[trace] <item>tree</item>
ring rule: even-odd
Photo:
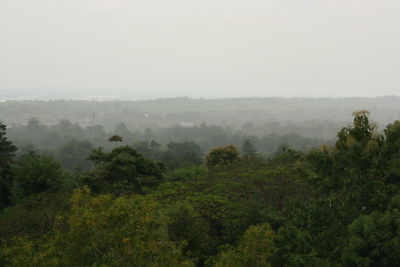
[[[57,217],[65,215],[69,210],[70,198],[70,193],[60,192],[62,193],[50,193],[44,192],[31,196],[29,196],[12,206],[4,210],[0,217],[0,240],[7,240],[14,237],[21,236],[25,236],[31,238],[37,238],[47,233],[51,232],[58,220]]]
[[[159,150],[161,146],[161,144],[160,144],[154,140],[153,139],[150,143],[150,148],[153,150]]]
[[[242,147],[242,154],[246,156],[254,156],[256,154],[256,150],[254,146],[254,142],[249,139],[246,139],[243,144]]]
[[[279,155],[285,153],[290,150],[290,146],[289,145],[285,143],[281,143],[281,145],[280,143],[275,153],[277,155]]]
[[[76,123],[74,124],[69,121],[70,120],[62,119],[55,125],[50,127],[50,129],[51,131],[56,133],[61,136],[66,136],[70,137],[77,138],[82,136],[84,132],[82,128]]]
[[[43,130],[43,128],[44,126],[40,124],[40,121],[36,118],[30,118],[28,122],[26,128],[27,126],[27,131],[33,133],[38,133]]]
[[[62,190],[66,187],[68,187],[69,177],[67,173],[62,170],[60,163],[48,156],[32,154],[30,155],[26,155],[22,157],[16,162],[14,182],[13,185],[13,197],[15,202],[28,196],[34,195],[43,192],[57,192]]]
[[[63,167],[72,172],[88,171],[93,164],[87,160],[88,157],[93,150],[93,147],[90,142],[86,141],[81,141],[74,139],[70,140],[59,149],[58,152],[59,159]]]
[[[117,147],[117,143],[120,142],[122,142],[123,141],[121,136],[117,135],[113,135],[115,136],[111,136],[108,140],[110,142],[115,142],[115,146]]]
[[[105,152],[101,149],[95,149],[89,157],[89,159],[96,165],[90,171],[83,173],[80,177],[83,184],[90,186],[93,192],[98,193],[109,192],[107,193],[121,194],[137,192],[141,192],[144,187],[150,187],[156,185],[161,179],[163,170],[163,166],[161,163],[145,158],[134,149],[128,146],[114,148],[111,152]]]
[[[163,160],[170,169],[174,169],[185,166],[196,165],[201,164],[202,160],[202,152],[200,146],[193,142],[186,142],[178,143],[172,142],[167,145],[167,150],[164,154]]]
[[[379,163],[384,172],[385,178],[386,183],[395,185],[399,187],[400,185],[400,121],[396,121],[393,123],[388,125],[385,129],[382,137],[384,142],[382,148],[381,159]]]
[[[11,203],[11,198],[12,176],[12,171],[13,173],[12,165],[15,157],[15,153],[17,149],[6,137],[6,126],[0,122],[0,210],[5,207]]]
[[[371,122],[368,111],[353,112],[354,117],[353,125],[341,129],[338,134],[338,139],[332,152],[334,162],[335,176],[331,178],[339,181],[339,185],[340,191],[346,194],[350,205],[354,208],[360,209],[364,207],[370,211],[380,206],[384,208],[386,204],[383,200],[386,189],[385,187],[383,170],[380,166],[380,158],[383,142],[381,136],[377,132],[375,124]]]
[[[352,125],[342,128],[338,134],[338,139],[332,149],[323,148],[319,151],[312,151],[308,156],[308,161],[311,165],[312,170],[316,172],[313,182],[316,185],[326,194],[338,196],[348,205],[348,214],[352,210],[355,217],[361,209],[367,209],[367,211],[371,211],[376,208],[384,208],[386,204],[385,199],[389,200],[385,195],[388,188],[385,186],[384,169],[385,164],[381,161],[382,149],[384,142],[381,135],[377,133],[375,124],[371,122],[367,111],[354,112],[354,119]]]
[[[163,152],[160,150],[161,144],[160,144],[154,140],[151,141],[143,141],[135,142],[133,146],[134,146],[134,148],[146,157],[156,160],[161,160]]]
[[[134,147],[134,149],[141,153],[143,155],[147,157],[151,157],[153,154],[153,150],[150,145],[149,142],[150,141],[138,141],[140,142],[135,142]]]
[[[291,224],[290,220],[288,223],[280,227],[275,236],[274,245],[275,243],[276,249],[272,258],[273,266],[323,266],[325,267],[332,266],[329,261],[320,257],[315,251],[319,246],[321,244],[313,242],[312,235],[309,231],[303,229],[299,229]],[[334,260],[338,261],[337,256]]]
[[[125,140],[132,141],[133,139],[133,134],[127,127],[124,123],[121,123],[117,125],[114,131],[114,135],[123,136]]]
[[[238,159],[239,159],[240,154],[236,146],[232,145],[227,145],[229,146],[222,147],[218,147],[211,150],[208,154],[206,158],[206,164],[208,167],[212,167],[220,165],[228,164]]]
[[[368,215],[362,215],[353,221],[349,228],[350,237],[343,254],[343,261],[348,266],[397,266],[400,260],[400,195],[396,195],[393,199],[386,212],[383,213],[375,211]]]
[[[29,133],[28,140],[32,141],[36,143],[43,143],[46,137],[46,133],[47,127],[41,124],[39,120],[36,118],[31,118],[28,122],[26,128],[27,133]]]
[[[179,243],[183,242],[186,244],[183,248],[184,255],[185,255],[196,260],[198,266],[203,266],[208,256],[212,255],[217,243],[215,239],[215,235],[211,235],[213,229],[210,229],[210,225],[194,207],[189,202],[178,202],[167,209],[167,214],[171,219],[169,225],[169,236],[172,241]]]
[[[251,226],[244,234],[237,247],[222,252],[217,258],[215,265],[217,267],[251,266],[258,267],[266,267],[271,266],[271,259],[274,252],[274,233],[269,224],[260,224],[262,225]]]
[[[102,125],[96,125],[94,126],[89,126],[85,128],[85,133],[84,137],[85,139],[90,141],[94,146],[100,146],[104,145],[104,140],[107,140],[108,137],[106,136],[109,136],[105,131]]]

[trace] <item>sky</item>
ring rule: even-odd
[[[52,98],[81,98],[93,96],[103,96],[124,99],[148,99],[186,96],[195,98],[266,97],[272,96],[289,97],[331,97],[400,95],[400,1],[394,0],[177,0],[0,0],[0,96],[12,96]]]

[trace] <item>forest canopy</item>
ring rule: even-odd
[[[134,134],[122,126],[111,135],[96,128],[86,128],[64,121],[52,127],[43,126],[37,119],[17,130],[0,124],[0,265],[9,266],[301,266],[396,266],[400,260],[400,121],[391,122],[381,132],[372,120],[367,110],[353,113],[353,123],[338,130],[336,139],[329,143],[313,143],[301,149],[281,143],[268,153],[262,153],[261,140],[243,136],[238,144],[219,144],[211,148],[190,140],[161,144],[148,132],[149,140],[126,143]],[[73,132],[78,136],[97,136],[99,143],[91,143],[94,139],[74,138]],[[9,138],[9,134],[19,141],[16,147]],[[45,147],[53,140],[54,147]],[[29,132],[32,139],[25,139]]]

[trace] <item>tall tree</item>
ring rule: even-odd
[[[10,204],[11,198],[12,174],[12,165],[15,155],[17,148],[7,139],[6,134],[6,126],[0,122],[0,209],[1,209]]]

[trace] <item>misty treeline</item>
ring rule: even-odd
[[[53,125],[63,118],[84,127],[98,125],[102,125],[107,133],[113,131],[119,123],[123,123],[132,131],[143,131],[148,128],[154,130],[158,128],[167,128],[173,125],[190,126],[200,126],[203,122],[210,126],[219,126],[236,131],[240,131],[245,135],[251,135],[261,137],[273,134],[280,135],[296,134],[305,137],[330,140],[335,138],[335,134],[342,126],[351,122],[351,113],[355,110],[368,109],[377,123],[382,126],[400,118],[400,97],[378,97],[373,98],[254,98],[220,99],[201,99],[179,98],[141,101],[106,101],[102,102],[94,101],[65,100],[43,101],[10,101],[0,102],[0,120],[9,126],[16,126],[25,125],[33,117],[37,117],[44,125]]]
[[[284,148],[266,159],[257,153],[258,147],[248,140],[243,145],[242,152],[235,144],[211,148],[202,160],[167,171],[163,162],[146,157],[132,146],[122,143],[119,135],[109,137],[110,146],[93,149],[84,141],[76,143],[76,149],[89,152],[87,157],[91,164],[86,170],[76,173],[65,170],[55,158],[39,151],[19,154],[16,146],[8,139],[5,125],[0,123],[0,265],[5,266],[397,266],[400,258],[400,121],[396,121],[379,131],[366,110],[354,113],[353,123],[340,129],[334,143],[306,151]]]
[[[115,147],[115,143],[109,141],[110,136],[120,136],[122,144],[132,146],[146,157],[164,162],[167,169],[171,169],[201,163],[205,157],[205,153],[214,147],[233,144],[243,150],[251,144],[256,150],[255,152],[264,156],[270,156],[282,149],[290,147],[295,149],[304,151],[320,145],[324,142],[318,139],[302,137],[296,134],[281,135],[273,134],[261,137],[253,135],[246,135],[242,132],[218,126],[208,126],[204,123],[198,126],[186,127],[177,125],[169,127],[152,129],[148,128],[142,131],[130,131],[124,123],[118,123],[114,130],[108,132],[100,125],[82,127],[67,120],[61,120],[52,125],[46,125],[35,118],[30,118],[27,124],[8,128],[8,138],[19,147],[18,155],[28,154],[32,151],[39,151],[45,154],[50,155],[60,161],[63,167],[73,172],[87,170],[91,167],[91,163],[87,161],[87,157],[95,147],[102,147],[108,149]]]

